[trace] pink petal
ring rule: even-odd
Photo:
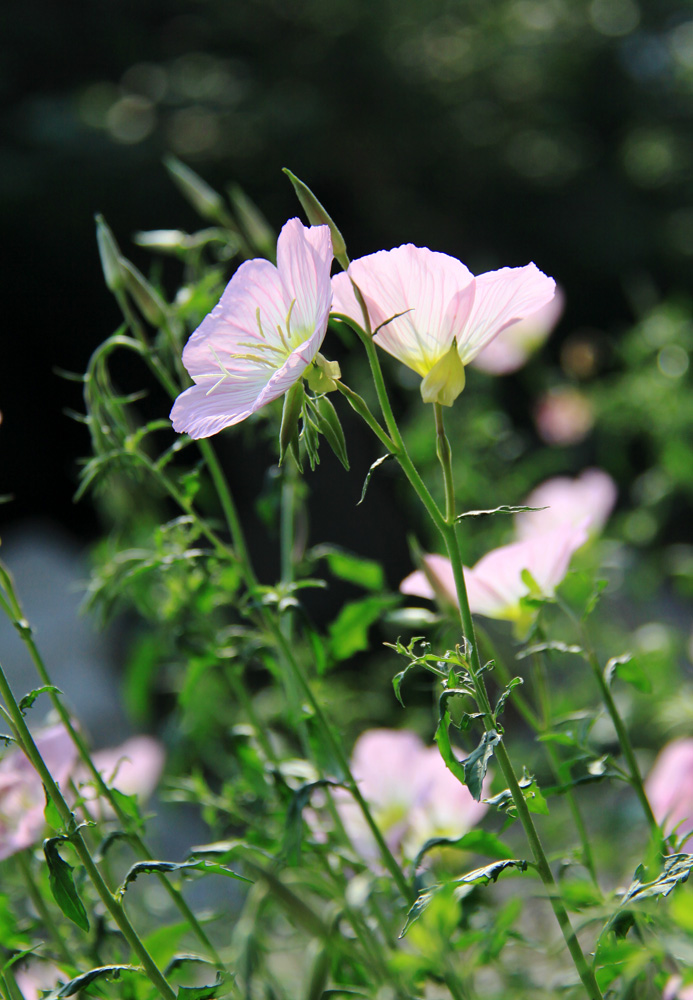
[[[291,317],[291,329],[315,328],[317,316],[321,318],[329,311],[332,299],[332,292],[329,272],[333,256],[331,236],[328,226],[305,228],[298,219],[292,219],[285,224],[279,236],[277,247],[277,268],[290,298],[295,301]]]
[[[386,322],[374,338],[377,344],[423,376],[447,352],[455,336],[462,330],[470,312],[473,294],[473,276],[461,262],[447,255],[408,244],[389,251],[380,251],[352,262],[347,276],[339,275],[333,281],[336,311],[343,312],[362,324],[362,316],[348,282],[349,277],[356,282],[366,302],[373,331]]]
[[[693,739],[682,738],[671,742],[665,746],[658,756],[646,780],[646,790],[654,815],[659,823],[665,824],[665,830],[668,834],[677,826],[679,835],[693,833]]]
[[[553,298],[555,291],[555,282],[540,271],[535,264],[531,263],[523,267],[502,269],[477,276],[475,299],[463,338],[457,341],[462,363],[467,364],[501,331],[512,324],[533,314]]]
[[[575,479],[568,477],[556,477],[546,481],[533,490],[525,500],[525,506],[544,507],[548,509],[518,514],[515,518],[516,532],[519,539],[525,539],[568,522],[575,525],[587,519],[590,532],[597,533],[603,528],[616,502],[617,488],[612,478],[600,468],[586,469]]]
[[[471,362],[472,366],[488,373],[498,375],[509,374],[520,369],[547,338],[560,318],[564,307],[564,296],[557,286],[554,298],[536,312],[525,318],[507,327],[491,340]]]
[[[452,605],[457,605],[456,588],[451,564],[448,558],[435,554],[431,554],[423,556],[423,561],[426,567],[428,575],[421,570],[415,571],[402,581],[399,588],[401,593],[417,596],[433,600],[437,597],[436,591],[442,594]],[[434,581],[435,587],[431,585],[430,579]]]

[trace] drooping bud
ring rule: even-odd
[[[121,257],[120,262],[124,280],[124,286],[147,321],[157,327],[163,325],[167,319],[167,305],[156,290],[130,261]]]
[[[121,265],[120,251],[112,231],[100,213],[95,216],[97,226],[97,241],[105,282],[110,291],[114,292],[122,289],[124,285],[124,277]]]
[[[306,184],[297,177],[287,168],[283,168],[283,172],[287,175],[290,181],[311,225],[327,225],[330,229],[334,256],[345,271],[348,267],[350,262],[347,254],[345,241],[340,231],[324,207]]]
[[[276,264],[276,234],[256,205],[238,185],[233,185],[228,188],[228,194],[240,226],[251,247],[272,262]]]
[[[298,457],[297,443],[298,439],[298,422],[301,415],[305,397],[305,393],[302,381],[297,381],[285,395],[282,414],[279,443],[280,447],[279,465],[283,464],[287,451],[291,448]]]
[[[174,182],[184,196],[202,217],[228,226],[230,219],[223,200],[222,196],[203,180],[200,176],[174,156],[169,155],[164,158],[164,165],[170,174]]]

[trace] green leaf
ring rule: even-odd
[[[482,788],[489,761],[493,754],[493,749],[500,741],[501,737],[494,729],[484,733],[478,747],[462,763],[464,770],[465,782],[476,802],[481,800]]]
[[[316,789],[328,787],[345,787],[338,782],[328,779],[320,779],[313,782],[306,783],[294,791],[286,816],[286,827],[283,848],[288,864],[294,866],[298,864],[300,853],[303,829],[303,810],[309,802],[312,795]]]
[[[443,847],[472,852],[500,860],[507,859],[510,849],[495,834],[481,830],[471,830],[460,838],[435,837],[429,840],[422,846],[412,864],[411,872],[416,872],[426,854],[435,848]]]
[[[382,591],[385,587],[385,576],[382,566],[376,561],[368,559],[332,545],[324,544],[312,549],[310,555],[314,558],[324,558],[327,562],[330,571],[333,576],[372,591]]]
[[[494,716],[496,719],[503,712],[505,704],[512,690],[517,686],[524,683],[523,678],[516,676],[510,680],[498,700],[494,710]]]
[[[230,878],[252,883],[252,880],[235,872],[229,868],[219,863],[203,860],[196,860],[177,863],[158,861],[149,861],[139,862],[132,866],[115,894],[121,900],[130,883],[135,881],[141,874],[163,874],[178,871],[186,872],[194,870],[223,875]]]
[[[516,654],[516,659],[519,660],[526,658],[536,653],[549,651],[566,654],[583,655],[585,650],[580,646],[570,644],[560,641],[545,641],[547,642],[536,643],[526,647]]]
[[[44,840],[43,848],[49,871],[49,883],[54,899],[64,914],[85,932],[89,930],[89,922],[85,908],[77,892],[72,874],[73,868],[63,859],[59,853],[57,844],[69,840],[64,835]]]
[[[542,507],[514,506],[502,505],[496,508],[484,510],[473,510],[462,513],[456,516],[456,521],[460,521],[465,518],[470,517],[480,517],[502,513],[514,514],[526,512],[533,512],[547,509],[547,507]]]
[[[631,900],[659,896],[667,897],[679,883],[685,883],[688,879],[693,868],[693,854],[675,854],[664,858],[662,871],[654,880],[644,881],[646,871],[643,865],[638,866],[634,874],[634,879],[620,902],[622,907]]]
[[[48,826],[56,832],[63,832],[64,826],[59,810],[49,795],[44,785],[44,792],[46,800],[46,805],[44,809],[44,817]]]
[[[61,690],[54,685],[48,684],[32,690],[22,698],[19,703],[19,707],[23,715],[25,715],[27,710],[32,707],[37,698],[43,693],[52,692],[52,693],[61,694]]]
[[[233,980],[231,976],[217,972],[215,983],[205,986],[198,986],[194,987],[180,986],[177,992],[177,1000],[213,1000],[219,996],[220,991],[228,985]]]
[[[604,670],[604,677],[606,682],[610,687],[615,677],[631,685],[642,693],[652,693],[652,682],[637,661],[630,652],[609,659]]]
[[[442,757],[447,767],[462,784],[466,784],[465,770],[462,764],[457,758],[454,753],[450,742],[448,729],[449,723],[449,714],[445,713],[443,717],[441,718],[437,727],[434,739],[438,746]]]
[[[455,882],[456,885],[481,883],[485,885],[496,881],[501,873],[511,868],[515,868],[524,873],[528,867],[528,861],[519,859],[506,859],[496,861],[489,865],[473,870]]]
[[[394,454],[387,453],[387,454],[374,461],[370,467],[364,481],[360,499],[357,503],[357,506],[361,505],[364,501],[371,478],[375,470],[387,460],[394,458]]]
[[[306,184],[297,177],[287,168],[283,168],[283,172],[289,179],[311,225],[327,225],[330,229],[334,256],[346,272],[349,265],[349,261],[346,251],[346,244],[340,231],[324,207]]]
[[[374,595],[345,605],[339,615],[329,626],[329,650],[336,660],[344,660],[361,651],[367,649],[369,645],[368,634],[370,627],[381,618],[383,611],[396,603],[398,598],[393,595]]]
[[[118,979],[121,972],[134,972],[145,976],[144,970],[140,967],[131,965],[108,965],[94,968],[72,979],[61,987],[49,993],[44,995],[44,1000],[60,1000],[73,995],[86,988],[96,980],[104,977]]]

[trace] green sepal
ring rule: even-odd
[[[350,262],[346,252],[346,244],[340,231],[324,207],[306,184],[297,177],[287,168],[283,168],[283,171],[290,181],[311,225],[327,225],[330,229],[334,256],[346,272]]]
[[[314,408],[318,429],[325,438],[336,456],[344,468],[348,471],[350,467],[347,454],[345,438],[338,415],[331,401],[325,395],[314,400]]]
[[[279,444],[280,448],[279,465],[283,464],[287,452],[291,447],[295,455],[298,450],[298,424],[304,404],[305,394],[302,382],[300,381],[292,386],[285,395],[282,414]]]

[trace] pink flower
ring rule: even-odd
[[[395,853],[413,858],[427,840],[436,837],[459,838],[481,819],[488,806],[474,800],[466,787],[460,784],[444,764],[437,747],[426,747],[416,734],[403,730],[374,729],[364,732],[356,741],[352,758],[352,771],[380,829],[390,849]],[[337,792],[335,798],[340,817],[354,845],[364,858],[376,860],[378,850],[359,808],[347,792]]]
[[[7,752],[0,762],[0,861],[19,851],[31,846],[43,837],[46,826],[44,815],[46,800],[42,782],[30,761],[20,749],[16,748]],[[34,738],[38,749],[53,777],[63,791],[76,763],[76,751],[68,733],[62,725],[56,725],[36,734]]]
[[[512,373],[522,367],[533,353],[546,340],[561,316],[564,306],[564,297],[558,287],[553,299],[530,316],[508,327],[486,345],[471,363],[475,367],[491,374],[499,375]]]
[[[659,823],[663,825],[667,835],[676,828],[679,836],[693,834],[693,739],[682,738],[666,745],[659,754],[646,780],[646,790],[655,817]]]
[[[178,397],[170,414],[174,429],[197,438],[207,437],[241,421],[284,393],[299,381],[318,353],[326,332],[332,298],[330,272],[333,255],[329,228],[325,226],[305,228],[298,219],[292,219],[282,228],[277,245],[277,266],[260,259],[245,262],[236,271],[216,306],[191,336],[183,352],[183,362],[195,383]]]
[[[665,985],[661,1000],[693,1000],[693,983],[689,982],[688,985],[684,985],[682,976],[676,975],[670,977]]]
[[[150,798],[157,786],[165,763],[165,753],[162,745],[150,736],[137,736],[129,739],[116,748],[109,748],[94,752],[91,758],[107,785],[127,795],[136,795],[142,803]],[[79,777],[81,791],[86,801],[86,805],[90,812],[98,818],[111,818],[113,814],[111,807],[103,799],[98,797],[91,775],[82,766]]]
[[[474,277],[463,263],[447,255],[408,244],[389,251],[380,251],[352,262],[347,272],[333,277],[334,309],[362,326],[363,316],[352,287],[351,280],[359,287],[367,307],[375,343],[422,376],[421,393],[424,401],[451,405],[465,386],[464,367],[501,331],[534,313],[553,298],[556,283],[532,263],[520,268],[505,268]]]
[[[615,483],[607,473],[597,468],[592,468],[583,471],[577,478],[557,477],[547,480],[532,491],[523,503],[527,506],[548,508],[543,510],[521,513],[515,516],[516,535],[520,539],[525,539],[566,522],[575,525],[586,521],[590,532],[596,534],[604,527],[616,502],[617,490]]]
[[[569,445],[578,443],[584,439],[593,426],[594,418],[592,407],[588,399],[579,391],[570,387],[553,389],[540,398],[534,410],[534,417],[539,435],[545,443],[552,445]]]
[[[465,580],[471,612],[491,618],[512,621],[521,626],[525,625],[527,614],[521,603],[522,599],[530,595],[530,586],[522,577],[523,571],[528,571],[538,588],[538,596],[552,598],[556,588],[566,575],[573,553],[588,539],[585,521],[578,525],[563,524],[545,533],[492,550],[470,569],[465,569]],[[440,594],[457,605],[457,600],[451,563],[442,556],[424,556],[428,576],[421,570],[416,571],[403,580],[400,586],[401,592],[431,599]]]

